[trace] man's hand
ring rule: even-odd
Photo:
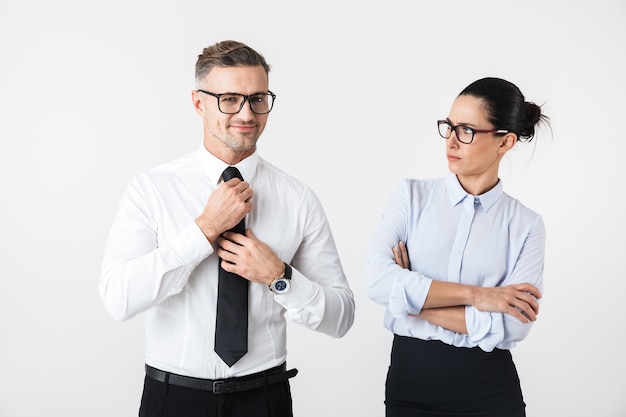
[[[210,243],[214,245],[221,233],[232,228],[240,222],[252,209],[251,199],[254,194],[248,183],[237,178],[234,178],[226,182],[221,183],[214,192],[210,195],[206,205],[201,215],[196,219],[196,223],[202,231]]]
[[[273,251],[267,244],[257,239],[249,229],[246,229],[246,234],[242,235],[237,233],[229,232],[224,233],[223,237],[217,239],[218,247],[216,251],[217,255],[222,258],[221,265],[223,269],[229,272],[235,273],[251,281],[261,283],[268,285],[276,278],[284,273],[284,266],[283,262]]]

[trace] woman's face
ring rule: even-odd
[[[450,138],[446,139],[446,154],[450,172],[455,173],[467,191],[476,194],[473,184],[491,187],[497,183],[499,163],[502,157],[514,144],[514,135],[497,136],[493,133],[476,133],[473,140],[469,145],[459,142],[455,132],[453,131]],[[487,119],[487,112],[482,99],[467,95],[463,95],[456,98],[451,108],[448,119],[453,126],[467,126],[472,128],[489,130],[499,128],[492,125]],[[470,185],[471,190],[465,186]]]

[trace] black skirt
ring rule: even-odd
[[[525,417],[525,408],[517,372],[509,350],[495,349],[491,352],[485,352],[479,348],[463,348],[451,346],[439,341],[424,341],[420,339],[395,335],[391,355],[391,364],[387,374],[385,401],[387,417],[471,417]]]

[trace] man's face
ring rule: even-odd
[[[219,111],[217,98],[205,93],[194,91],[191,96],[197,112],[203,118],[205,147],[213,154],[229,164],[237,163],[252,154],[256,148],[256,143],[266,126],[268,114],[256,114],[252,112],[248,100],[244,103],[243,108],[237,114],[225,114]],[[238,66],[234,67],[215,67],[206,75],[199,88],[215,94],[236,93],[247,95],[268,92],[268,78],[263,66]]]

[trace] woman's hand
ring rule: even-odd
[[[483,311],[507,313],[524,323],[536,320],[539,309],[539,304],[536,300],[542,296],[538,289],[529,283],[523,283],[491,288],[476,287],[475,296],[472,305],[479,310]]]
[[[539,304],[536,300],[542,297],[538,289],[529,283],[522,283],[498,287],[462,286],[466,288],[470,288],[473,295],[471,303],[476,308],[481,311],[505,313],[510,315],[525,323],[536,321],[539,310]],[[392,249],[395,263],[405,269],[410,269],[410,261],[405,243],[401,241]],[[451,290],[456,291],[458,284],[435,282],[431,287],[431,291],[437,292],[445,289],[440,287],[448,287],[452,284]],[[444,306],[452,306],[444,302]],[[436,291],[433,287],[437,287]]]
[[[465,307],[460,305],[438,308],[423,308],[419,314],[409,314],[409,316],[425,320],[431,323],[461,334],[466,334],[468,333],[465,321]],[[394,259],[395,263],[405,269],[410,269],[410,262],[406,246],[401,240],[393,249]]]
[[[392,251],[393,251],[395,263],[405,269],[410,269],[410,263],[406,246],[404,242],[400,241],[397,246],[393,247]]]

